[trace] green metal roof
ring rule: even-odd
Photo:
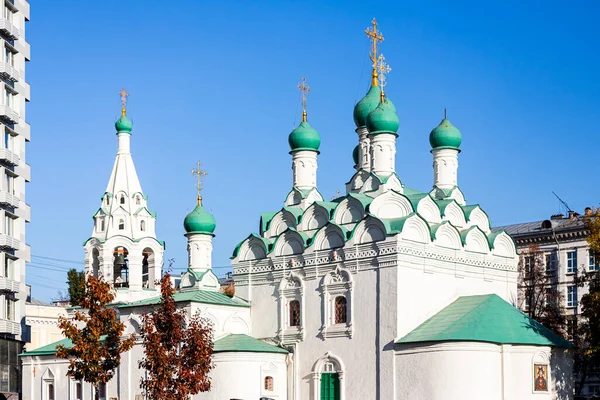
[[[224,352],[245,352],[268,353],[275,353],[288,354],[287,350],[264,342],[244,334],[230,334],[214,342],[213,353]]]
[[[223,305],[227,306],[250,307],[250,304],[243,300],[235,297],[230,297],[220,292],[216,292],[203,290],[195,290],[197,291],[178,292],[173,295],[175,302],[191,302]],[[154,305],[160,303],[160,296],[122,305],[120,308],[124,308]]]
[[[62,345],[70,349],[73,345],[71,339],[65,338],[60,340],[30,351],[22,353],[18,356],[29,356],[48,355],[52,355],[56,353],[56,346]]]
[[[487,342],[503,344],[537,345],[563,347],[574,347],[574,345],[527,316],[516,308],[495,294],[479,295],[461,297],[429,319],[404,337],[395,342],[400,343],[436,342],[451,341],[464,341]]]

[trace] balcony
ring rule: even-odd
[[[20,245],[20,241],[16,239],[11,236],[4,234],[0,234],[0,248],[3,249],[10,249],[19,250]]]
[[[19,121],[19,114],[7,105],[0,105],[0,118],[7,120],[14,123],[18,123]]]
[[[19,204],[19,198],[16,196],[9,193],[4,192],[0,192],[0,204],[7,205],[13,208],[18,208]]]
[[[2,160],[7,163],[15,166],[19,165],[20,160],[19,156],[14,153],[11,151],[5,148],[0,148],[0,160]]]
[[[18,293],[20,289],[20,283],[17,281],[4,277],[0,277],[0,292],[4,292]]]
[[[0,76],[11,81],[16,82],[20,79],[20,75],[19,71],[8,63],[4,62],[0,62]]]
[[[21,325],[18,323],[13,321],[0,319],[0,333],[6,333],[14,335],[20,335],[21,333]]]
[[[6,19],[0,17],[0,32],[2,33],[11,39],[14,40],[18,39],[18,38],[20,34],[19,29],[18,29],[10,22]]]

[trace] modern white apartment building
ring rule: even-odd
[[[0,57],[0,76],[2,87],[0,105],[0,175],[0,217],[2,221],[0,228],[0,391],[7,399],[18,398],[20,390],[20,368],[17,355],[22,351],[23,343],[29,342],[29,330],[25,321],[26,286],[25,281],[26,264],[30,257],[30,250],[26,242],[26,223],[30,221],[30,208],[25,201],[25,187],[30,178],[30,167],[26,162],[26,144],[30,139],[30,127],[26,120],[26,105],[30,98],[30,87],[26,80],[26,63],[30,58],[30,46],[25,39],[26,23],[30,17],[30,4],[24,0],[3,0],[0,15],[0,43],[2,50]]]

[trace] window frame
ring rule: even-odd
[[[567,273],[575,273],[577,270],[577,249],[573,249],[575,250],[570,250],[566,252],[567,260]]]
[[[575,308],[578,306],[577,287],[576,285],[568,285],[567,288],[566,307],[569,308]]]
[[[599,271],[600,269],[600,258],[593,250],[589,249],[588,250],[588,270],[591,271]]]
[[[286,278],[285,276],[281,281],[278,288],[279,293],[280,311],[279,326],[278,335],[283,344],[290,344],[299,342],[304,339],[305,311],[305,305],[303,299],[304,295],[303,291],[304,287],[301,276],[291,271]],[[290,326],[290,302],[295,300],[299,301],[300,315],[300,326]]]
[[[341,266],[337,266],[334,270],[325,275],[322,281],[323,307],[325,313],[324,324],[322,327],[323,335],[328,338],[333,337],[352,337],[353,333],[353,318],[352,314],[353,294],[353,283],[351,273],[346,269]],[[346,302],[346,321],[337,323],[336,318],[336,298],[343,297]]]

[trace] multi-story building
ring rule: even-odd
[[[546,220],[522,223],[495,228],[508,232],[514,239],[523,263],[536,262],[531,255],[532,250],[536,253],[547,273],[552,276],[551,280],[561,295],[564,314],[567,322],[567,333],[572,337],[577,324],[577,316],[581,314],[581,299],[588,291],[588,287],[584,285],[579,287],[576,283],[576,278],[586,271],[591,272],[600,270],[600,258],[590,251],[587,241],[589,231],[584,220],[585,215],[571,211],[566,215],[560,214],[552,216]],[[589,395],[600,393],[600,380],[593,380],[588,382],[583,389],[582,394]],[[527,302],[523,301],[518,304],[523,309],[527,309]],[[585,213],[589,213],[592,209],[586,208]]]
[[[30,221],[30,208],[25,201],[25,185],[30,179],[30,168],[26,161],[26,144],[30,139],[30,127],[26,121],[26,105],[30,98],[30,88],[25,75],[26,63],[30,58],[30,46],[25,40],[25,28],[30,16],[30,6],[26,0],[4,0],[0,16],[0,43],[2,50],[0,57],[0,76],[2,87],[0,103],[0,174],[2,174],[0,185],[0,217],[3,221],[0,225],[0,393],[7,398],[17,398],[19,392],[20,370],[17,356],[21,351],[24,343],[30,340],[25,318],[26,289],[25,280],[25,268],[31,252],[25,240],[26,223]]]

